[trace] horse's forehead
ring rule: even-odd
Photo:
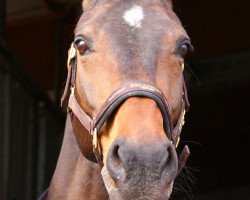
[[[166,37],[169,36],[181,27],[177,17],[175,20],[175,16],[170,8],[164,6],[164,4],[158,4],[163,1],[156,1],[159,3],[138,3],[138,1],[118,1],[121,3],[110,5],[109,3],[96,5],[92,10],[88,10],[78,24],[76,34],[83,33],[85,32],[81,30],[89,30],[97,34],[92,33],[93,37],[97,37],[96,41],[101,41],[102,46],[106,44],[106,48],[108,48],[113,52],[111,56],[117,62],[122,74],[125,78],[130,77],[135,77],[139,74],[141,74],[143,69],[144,74],[150,74],[154,77],[156,59],[163,42]],[[101,33],[106,38],[102,38]],[[96,13],[93,15],[90,13]]]
[[[146,29],[149,26],[142,26],[144,22],[151,23],[154,27],[157,23],[157,25],[162,25],[167,22],[173,22],[178,25],[181,25],[180,21],[173,12],[171,8],[166,5],[163,0],[159,0],[127,1],[123,0],[111,1],[103,1],[99,1],[92,7],[85,12],[80,19],[76,29],[76,31],[84,27],[93,25],[96,28],[100,28],[104,25],[109,25],[114,26],[118,29],[124,29],[126,25],[134,29],[138,28],[138,30]]]

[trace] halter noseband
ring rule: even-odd
[[[95,155],[96,159],[98,163],[102,164],[102,157],[98,141],[98,134],[104,124],[117,107],[121,105],[125,100],[131,97],[144,97],[152,99],[156,102],[160,110],[163,117],[163,124],[164,130],[168,137],[177,149],[180,139],[181,129],[184,124],[184,120],[185,112],[188,111],[190,105],[189,104],[185,82],[183,77],[183,94],[181,112],[177,122],[175,126],[171,123],[171,118],[169,106],[163,92],[159,89],[151,84],[139,82],[132,82],[125,85],[114,91],[108,98],[104,103],[100,109],[97,115],[92,118],[82,109],[77,100],[74,92],[75,86],[77,65],[76,58],[76,50],[72,44],[69,52],[68,63],[67,61],[68,69],[68,73],[67,80],[63,95],[61,101],[62,106],[68,94],[70,89],[71,91],[68,102],[68,113],[74,114],[85,128],[93,137],[93,151]],[[178,175],[185,165],[187,159],[190,154],[189,150],[187,146],[185,146],[179,158]]]

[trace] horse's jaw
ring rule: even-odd
[[[140,199],[161,200],[168,200],[172,192],[173,186],[173,181],[167,184],[161,184],[159,181],[157,185],[157,181],[152,184],[152,182],[150,183],[146,183],[150,185],[149,187],[146,187],[148,189],[142,189],[140,188],[145,188],[145,184],[139,185],[138,184],[136,188],[130,188],[129,184],[127,184],[125,180],[121,187],[121,183],[118,187],[114,180],[110,177],[109,173],[105,165],[102,169],[101,174],[110,199],[111,200],[127,200],[136,199],[140,200]]]

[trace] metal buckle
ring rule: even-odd
[[[70,64],[71,60],[75,58],[76,54],[76,50],[73,43],[72,43],[70,48],[68,52],[68,56],[67,65],[69,71],[70,69]]]
[[[98,145],[97,136],[97,130],[95,127],[94,130],[92,133],[93,139],[92,144],[93,142],[93,147],[94,149],[98,149]]]
[[[184,110],[181,117],[181,121],[179,125],[179,130],[181,133],[182,129],[182,128],[185,123],[185,118],[186,110]]]
[[[70,96],[74,96],[74,89],[75,89],[73,85],[70,89],[71,93],[70,92]]]
[[[180,141],[180,137],[178,137],[175,147],[176,149],[178,146]]]
[[[93,132],[91,134],[93,137],[93,142],[92,140],[93,146],[93,151],[95,155],[96,159],[99,164],[103,165],[103,160],[101,152],[101,148],[98,142],[97,128],[94,128]]]
[[[181,68],[182,66],[182,71],[184,71],[185,66],[183,62],[182,64]]]
[[[179,129],[179,133],[181,133],[183,126],[185,123],[185,118],[186,110],[182,110],[184,111],[181,113],[181,119],[178,129]],[[180,140],[180,137],[178,137],[177,140],[175,147],[177,148],[179,144]]]

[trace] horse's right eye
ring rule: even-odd
[[[79,39],[75,41],[75,46],[78,51],[79,51],[80,55],[83,55],[89,48],[89,47],[86,42],[82,39]]]

